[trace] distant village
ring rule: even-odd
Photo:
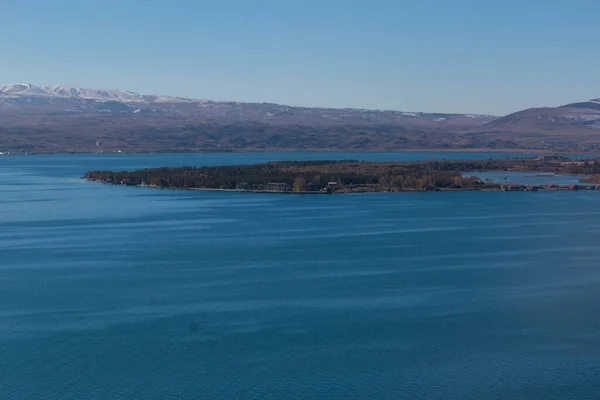
[[[245,182],[236,184],[234,189],[224,187],[214,188],[203,186],[198,187],[194,189],[200,190],[202,189],[213,190],[217,189],[230,191],[269,192],[319,193],[332,193],[335,189],[339,187],[337,182],[333,181],[328,182],[325,186],[317,182],[312,181],[307,183],[302,179],[296,179],[293,185],[283,182],[270,182],[266,184],[252,184]],[[138,183],[130,178],[124,178],[120,180],[113,180],[111,177],[106,179],[90,179],[98,182],[106,184],[146,187],[161,187],[145,182]]]
[[[330,181],[324,186],[317,182],[310,182],[306,183],[296,182],[292,185],[284,182],[270,182],[266,184],[251,184],[247,182],[243,182],[236,185],[234,189],[225,187],[211,188],[203,186],[189,189],[196,190],[208,190],[231,191],[262,193],[281,193],[314,194],[348,193],[353,192],[380,192],[384,191],[388,192],[427,191],[445,191],[468,190],[497,191],[519,191],[523,192],[552,191],[600,191],[600,184],[578,184],[560,185],[556,184],[538,185],[502,184],[498,184],[488,183],[483,186],[466,188],[432,188],[410,189],[403,190],[399,188],[395,188],[388,190],[374,190],[373,186],[370,190],[360,190],[361,188],[340,185],[334,181]],[[147,182],[137,183],[127,177],[119,181],[113,181],[112,179],[98,180],[94,180],[106,184],[113,184],[118,185],[161,188],[161,186],[145,183]]]
[[[308,182],[301,178],[297,178],[292,186],[284,182],[272,182],[265,184],[251,184],[247,182],[236,184],[236,190],[244,191],[265,192],[285,192],[308,193],[331,193],[338,187],[338,183],[334,181],[330,181],[324,186],[319,182],[312,181]]]

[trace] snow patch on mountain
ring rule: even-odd
[[[112,101],[127,103],[190,103],[197,102],[197,100],[168,96],[142,95],[134,92],[122,90],[90,89],[73,86],[59,85],[45,86],[41,87],[29,84],[11,84],[0,86],[0,97],[18,98],[21,97],[39,97],[63,99],[69,99],[92,100],[105,102]]]
[[[410,118],[410,123],[423,124],[430,122],[439,122],[461,118],[460,114],[448,114],[361,109],[321,107],[297,107],[268,103],[251,103],[223,100],[202,100],[160,95],[143,95],[135,92],[122,90],[92,89],[66,85],[37,86],[29,84],[0,85],[0,99],[4,99],[4,103],[30,103],[35,105],[62,106],[65,102],[63,110],[86,112],[106,112],[111,109],[116,113],[128,112],[135,113],[150,113],[154,112],[173,113],[179,115],[193,115],[198,112],[214,117],[228,115],[235,118],[246,115],[250,118],[256,118],[255,112],[259,110],[262,117],[267,118],[271,121],[278,118],[282,119],[303,120],[308,117],[335,120],[346,120],[359,119],[359,123],[378,121],[388,122]],[[486,122],[492,118],[487,116],[467,115],[467,117]],[[122,105],[132,105],[136,108],[124,109]],[[153,105],[159,105],[158,110],[154,110]],[[9,107],[1,104],[0,107]]]
[[[44,96],[48,94],[44,89],[33,85],[21,83],[12,84],[0,86],[0,95],[3,95],[4,97],[19,96],[23,95],[32,96]]]
[[[464,117],[474,119],[491,119],[496,117],[492,115],[482,114],[464,114]]]
[[[127,91],[119,90],[89,89],[71,86],[47,86],[42,88],[51,95],[61,97],[87,99],[87,100],[130,102],[142,101],[142,96],[136,93]]]
[[[576,123],[580,123],[595,122],[600,121],[600,113],[595,113],[593,114],[569,114],[562,116],[562,120],[563,119],[570,122]]]

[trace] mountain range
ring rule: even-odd
[[[532,108],[504,116],[410,112],[380,110],[298,107],[267,103],[203,100],[157,95],[145,95],[123,90],[90,89],[71,86],[37,86],[29,84],[0,85],[0,152],[106,152],[207,151],[334,150],[391,151],[425,149],[514,149],[572,151],[592,151],[600,149],[600,99],[569,104],[559,107]]]

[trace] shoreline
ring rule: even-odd
[[[112,186],[124,186],[140,188],[144,188],[168,190],[177,190],[211,192],[245,193],[258,194],[299,195],[331,195],[354,194],[379,193],[423,193],[446,192],[546,192],[561,192],[566,191],[570,192],[583,191],[600,191],[600,189],[596,189],[594,185],[574,185],[577,187],[572,189],[572,185],[547,187],[542,185],[536,186],[529,186],[509,184],[498,187],[464,188],[438,188],[434,190],[404,189],[384,191],[386,190],[339,190],[330,192],[316,191],[278,191],[260,190],[242,189],[208,188],[174,187],[163,187],[155,185],[131,185],[115,183],[106,183],[91,179],[81,178],[89,182],[99,183]],[[516,186],[513,188],[507,188],[510,186]]]
[[[265,153],[359,153],[368,153],[372,154],[381,153],[397,154],[424,153],[498,153],[533,154],[539,155],[556,154],[599,155],[600,151],[553,150],[551,149],[522,149],[456,148],[424,148],[388,150],[384,149],[275,149],[222,150],[222,151],[201,150],[177,151],[173,150],[159,151],[134,151],[123,150],[119,151],[91,152],[40,152],[18,153],[11,152],[2,156],[27,156],[50,155],[157,155],[198,154],[232,154]]]

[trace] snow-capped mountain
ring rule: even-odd
[[[600,98],[563,106],[523,110],[501,118],[488,115],[432,113],[340,108],[300,107],[269,103],[248,103],[233,101],[199,100],[157,95],[144,95],[124,90],[89,89],[73,86],[39,86],[28,84],[0,85],[0,150],[25,152],[92,151],[109,151],[125,149],[132,151],[195,151],[204,149],[231,150],[370,150],[387,151],[409,149],[499,148],[600,150]]]
[[[219,119],[224,121],[274,123],[331,124],[337,125],[346,124],[367,124],[402,125],[408,127],[428,127],[432,125],[444,129],[450,126],[470,127],[479,126],[496,118],[488,115],[427,113],[419,112],[405,112],[390,110],[344,109],[316,107],[298,107],[269,103],[249,103],[230,101],[201,100],[159,95],[142,95],[131,91],[121,90],[91,89],[65,85],[41,86],[21,83],[0,86],[0,111],[35,113],[40,114],[51,113],[82,114],[107,113],[118,114],[161,115],[182,118],[186,117]]]
[[[51,94],[43,88],[32,85],[26,84],[11,84],[0,86],[0,96],[7,97],[33,96],[50,96]]]
[[[85,99],[92,100],[109,101],[132,102],[142,101],[142,96],[136,93],[128,91],[118,90],[91,89],[69,86],[62,86],[48,86],[41,88],[48,92],[50,96],[54,96]]]
[[[31,97],[39,97],[65,99],[74,99],[104,101],[114,101],[128,103],[189,103],[198,101],[196,100],[167,96],[141,95],[134,92],[122,90],[91,89],[64,85],[42,86],[43,87],[23,83],[0,86],[0,97],[10,98]]]
[[[269,103],[256,103],[233,101],[200,100],[158,95],[144,95],[124,90],[89,89],[73,86],[38,86],[30,84],[0,85],[0,150],[27,152],[90,151],[106,151],[126,149],[130,151],[150,151],[216,149],[256,150],[275,149],[335,149],[390,150],[412,148],[449,148],[467,145],[471,139],[461,137],[459,133],[481,128],[496,117],[490,116],[341,108],[300,107]]]

